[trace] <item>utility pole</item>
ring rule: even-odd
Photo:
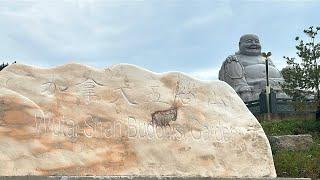
[[[270,52],[267,53],[263,52],[262,55],[265,59],[266,73],[266,100],[267,112],[268,120],[270,120],[270,92],[271,90],[269,80],[269,57],[273,54]]]

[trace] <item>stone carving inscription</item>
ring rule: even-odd
[[[53,95],[55,93],[56,89],[56,84],[53,82],[48,82],[46,83],[45,83],[42,85],[42,89],[41,94]]]
[[[151,124],[157,126],[163,127],[168,126],[170,126],[170,122],[172,121],[176,121],[177,117],[177,108],[169,108],[171,109],[161,111],[157,111],[151,114],[152,118]]]
[[[131,89],[132,85],[133,86],[131,82],[129,80],[127,76],[125,76],[125,78],[123,80],[123,85],[122,85],[119,87],[114,89],[113,92],[115,92],[117,94],[116,98],[112,101],[111,102],[111,103],[115,103],[122,97],[127,103],[127,104],[131,105],[135,105],[139,104],[130,98],[125,90],[126,89]]]
[[[96,85],[94,81],[90,79],[89,79],[83,83],[82,86],[82,90],[83,96],[84,96],[86,100],[86,104],[89,104],[92,99],[97,97],[95,91],[95,89]]]
[[[196,97],[195,84],[191,83],[189,80],[183,79],[180,76],[176,84],[175,95],[175,100],[180,100],[184,106],[192,102],[195,98]]]

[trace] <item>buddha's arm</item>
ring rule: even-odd
[[[237,56],[229,56],[224,62],[221,69],[219,73],[219,79],[226,82],[234,88],[236,92],[240,92],[251,91],[251,87],[248,84],[245,77],[245,71],[243,67],[239,62],[236,57]]]

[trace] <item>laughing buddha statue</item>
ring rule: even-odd
[[[245,103],[246,102],[254,100],[258,100],[260,93],[266,89],[266,63],[265,58],[261,54],[261,47],[259,37],[255,35],[251,34],[241,36],[239,43],[239,51],[234,54],[236,55],[231,55],[224,61],[222,66],[219,72],[219,79],[226,82],[235,89],[235,90]],[[276,94],[276,98],[286,98],[287,96],[282,90],[280,85],[284,80],[279,70],[276,68],[271,59],[268,58],[269,66],[269,79],[270,85],[273,90]]]

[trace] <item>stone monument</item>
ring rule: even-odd
[[[261,46],[259,38],[257,35],[250,34],[246,34],[241,37],[239,43],[239,51],[235,55],[231,55],[224,61],[222,66],[219,72],[219,80],[225,81],[231,86],[232,86],[242,99],[245,102],[259,99],[259,96],[262,91],[265,91],[266,83],[266,69],[265,58],[261,56]],[[277,98],[286,98],[288,97],[282,90],[280,85],[284,80],[279,70],[276,68],[271,59],[269,59],[269,78],[271,87],[276,94]]]
[[[267,138],[262,128],[257,120],[245,106],[240,98],[229,85],[220,81],[200,81],[180,72],[155,73],[133,65],[123,64],[116,65],[102,69],[93,68],[78,64],[69,64],[52,68],[42,68],[18,64],[14,64],[0,71],[0,176],[47,175],[108,176],[156,176],[203,177],[267,177],[272,178],[276,176],[271,149]]]

